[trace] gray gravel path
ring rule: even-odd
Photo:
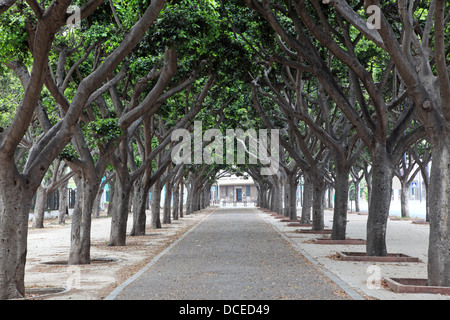
[[[187,299],[226,300],[249,300],[253,299],[264,300],[293,299],[348,299],[341,289],[299,253],[271,226],[263,221],[256,213],[256,209],[248,208],[220,208],[184,237],[147,270],[119,293],[115,299],[128,299],[139,300],[156,299],[183,300]]]

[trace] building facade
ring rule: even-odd
[[[239,204],[250,205],[254,205],[257,200],[258,191],[251,177],[245,178],[232,175],[233,176],[224,177],[220,178],[217,183],[220,205]]]

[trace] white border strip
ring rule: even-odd
[[[145,266],[137,272],[131,277],[117,287],[107,296],[102,300],[115,300],[120,293],[129,285],[135,281],[144,273],[154,265],[160,258],[166,254],[185,237],[192,231],[196,228],[203,222],[212,214],[218,209],[216,208],[210,213],[199,221],[197,224],[192,227],[179,238],[172,243],[155,257]]]

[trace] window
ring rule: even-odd
[[[249,197],[250,197],[251,193],[250,195],[250,186],[247,186],[246,189],[246,196]]]

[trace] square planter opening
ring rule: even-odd
[[[331,234],[332,230],[330,229],[325,229],[320,231],[310,230],[305,230],[299,229],[295,231],[296,233],[313,234]]]
[[[343,240],[334,240],[326,238],[318,238],[313,241],[317,244],[322,244],[341,245],[365,245],[366,243],[366,241],[362,239],[350,239],[350,238]]]
[[[402,278],[383,278],[384,281],[387,287],[388,287],[393,291],[397,293],[415,293],[419,294],[420,293],[437,294],[450,295],[450,287],[428,286],[427,283],[427,279]]]
[[[312,224],[308,224],[294,223],[290,223],[286,226],[293,227],[312,227]]]
[[[341,260],[346,261],[357,261],[380,262],[421,262],[421,260],[417,258],[413,257],[400,253],[391,253],[386,256],[369,256],[364,252],[338,252],[337,255]]]

